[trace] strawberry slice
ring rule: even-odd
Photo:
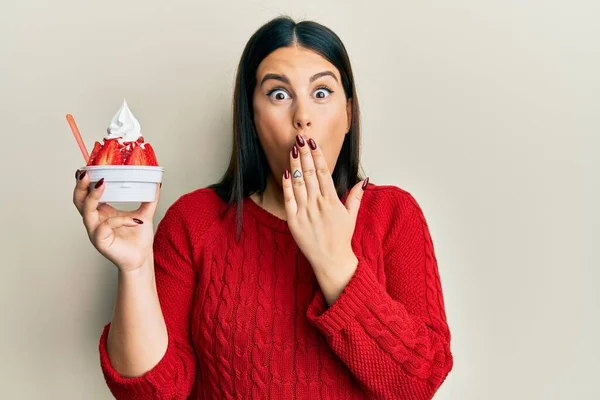
[[[146,155],[142,148],[140,146],[136,146],[132,151],[130,155],[125,162],[124,165],[147,165],[146,162],[146,158],[145,160]]]
[[[135,146],[131,154],[127,159],[124,164],[127,165],[153,166],[158,166],[155,154],[151,146],[147,142],[144,149],[140,146]]]
[[[134,147],[133,144],[135,142],[127,142],[127,144],[120,147],[121,156],[122,160],[122,164],[125,164],[127,160],[130,156]]]
[[[87,166],[90,166],[95,164],[95,159],[98,153],[102,147],[102,145],[100,142],[96,141],[94,145],[94,147],[88,161]]]
[[[109,140],[105,142],[104,146],[99,150],[97,155],[94,160],[94,165],[122,165],[122,159],[121,154],[119,150],[119,142],[115,139],[113,140]]]
[[[151,147],[150,143],[145,143],[144,152],[145,150],[147,164],[145,165],[154,166],[158,166],[158,164],[155,153],[152,146]]]

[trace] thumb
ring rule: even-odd
[[[345,205],[350,214],[356,219],[358,214],[364,191],[366,189],[369,182],[369,178],[365,179],[365,180],[358,183],[353,187],[348,195]]]

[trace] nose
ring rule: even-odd
[[[311,122],[309,120],[305,119],[301,119],[297,118],[294,124],[296,129],[299,130],[304,130],[310,127],[311,126]]]
[[[310,111],[308,105],[304,104],[305,103],[301,101],[297,101],[296,107],[293,119],[294,128],[300,131],[305,130],[311,127],[312,123],[312,118],[310,115]]]

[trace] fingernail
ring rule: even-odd
[[[162,181],[160,184],[160,188],[162,188]]]
[[[143,224],[143,221],[137,218],[133,218],[133,221],[138,224]]]
[[[300,147],[304,147],[305,143],[304,139],[299,135],[296,136],[296,141]]]
[[[104,178],[101,178],[95,185],[95,187],[96,189],[100,187],[104,182]]]
[[[364,182],[363,181],[362,189],[363,191],[366,190],[367,187],[369,182],[369,178],[368,176]]]
[[[285,172],[284,173],[284,177],[285,179],[289,179],[290,175],[290,173],[288,169],[286,168]]]
[[[77,169],[75,174],[75,178],[78,179],[78,174],[79,176],[80,171],[81,170]]]
[[[292,152],[292,157],[295,159],[297,159],[299,155],[299,151],[296,145],[294,145]]]
[[[87,171],[84,170],[79,176],[78,179],[81,180],[84,178],[87,172]]]
[[[309,146],[312,150],[316,150],[316,143],[312,138],[310,140],[309,138],[308,144],[309,142]]]

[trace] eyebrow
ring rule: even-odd
[[[264,76],[261,81],[260,86],[262,86],[266,81],[271,79],[280,81],[287,84],[291,84],[289,80],[285,75],[269,73]],[[321,77],[326,76],[330,76],[334,78],[338,83],[338,80],[334,73],[330,71],[323,71],[312,76],[309,81],[312,82]]]

